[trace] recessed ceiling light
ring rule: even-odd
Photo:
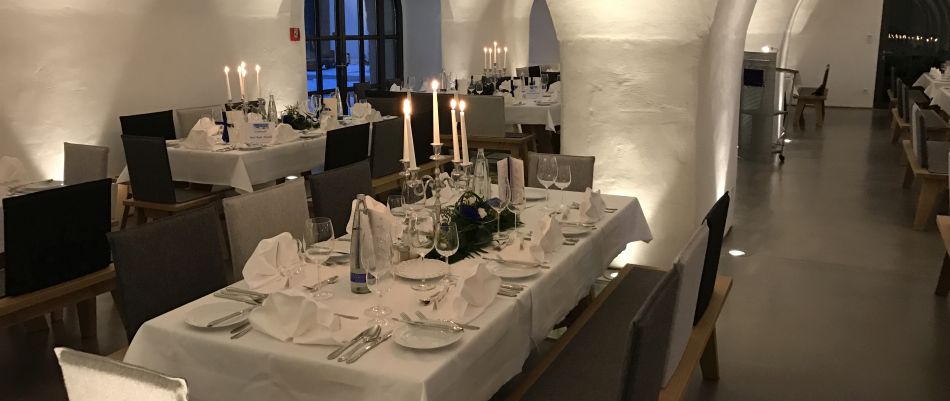
[[[745,256],[746,254],[746,252],[741,250],[735,249],[732,249],[727,252],[732,256],[737,257]]]

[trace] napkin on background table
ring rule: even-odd
[[[305,295],[286,292],[276,292],[267,297],[261,307],[251,312],[248,319],[254,329],[282,341],[300,344],[335,345],[342,343],[339,334],[341,326],[340,318],[333,313],[327,305],[320,303]]]
[[[303,273],[299,275],[288,277],[281,274],[280,268],[293,266],[301,263],[298,253],[297,243],[290,233],[284,232],[272,238],[265,239],[260,242],[244,266],[242,273],[245,281],[251,290],[266,293],[274,293],[291,287],[308,283],[307,274],[307,269],[303,269]]]
[[[25,168],[22,162],[16,158],[8,156],[2,156],[0,159],[0,184],[11,183],[22,179],[25,172]]]
[[[493,302],[500,287],[502,280],[488,269],[488,263],[484,261],[478,262],[474,259],[467,259],[452,266],[454,271],[458,272],[458,284],[451,288],[445,299],[440,305],[448,305],[445,309],[441,307],[433,314],[438,318],[455,320],[467,323],[475,319]],[[472,268],[467,265],[473,263],[477,264]]]
[[[327,114],[323,114],[320,119],[320,129],[326,132],[341,127],[335,115]]]
[[[512,91],[511,90],[511,82],[510,80],[506,80],[499,85],[499,89],[502,90]]]
[[[357,103],[350,107],[350,113],[354,118],[365,119],[371,115],[374,111],[372,105],[368,103]]]
[[[559,81],[549,84],[547,91],[549,93],[553,94],[557,94],[559,95],[561,91],[561,83],[562,82]]]
[[[394,83],[395,84],[392,84],[389,90],[392,92],[395,92],[402,91],[402,88],[398,85]]]
[[[218,140],[217,135],[221,127],[217,125],[209,117],[202,117],[195,124],[184,141],[182,141],[182,146],[189,149],[206,150],[213,150],[217,147],[220,147],[217,142]]]
[[[598,220],[604,216],[605,203],[599,190],[595,191],[588,187],[585,192],[584,197],[579,208],[582,218],[586,219],[589,222],[593,222]]]
[[[393,225],[398,223],[396,219],[391,213],[387,206],[377,201],[370,196],[365,196],[365,202],[369,215],[362,215],[360,235],[361,254],[364,263],[372,263],[376,266],[385,266],[391,263],[391,249],[392,245],[391,232]],[[351,208],[351,216],[347,226],[347,232],[351,234],[357,200],[353,200]]]
[[[300,134],[291,127],[290,125],[281,123],[277,125],[273,136],[271,140],[271,145],[274,145],[286,143],[298,140],[300,138]]]
[[[525,197],[524,161],[516,158],[508,157],[497,162],[498,182],[500,186],[499,193],[509,196],[509,200],[515,201],[515,200],[523,202]],[[510,195],[503,193],[505,186],[509,186],[511,191]]]
[[[564,238],[561,231],[559,222],[550,215],[542,217],[532,236],[531,240],[526,242],[523,248],[521,239],[515,239],[512,244],[503,249],[499,254],[502,259],[526,264],[543,263],[545,259],[545,254],[558,250],[561,246]]]

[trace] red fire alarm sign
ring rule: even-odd
[[[300,29],[297,27],[291,27],[289,32],[290,36],[290,41],[295,42],[300,40]]]

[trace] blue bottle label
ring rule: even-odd
[[[351,283],[366,283],[366,273],[351,273],[351,275],[350,279]]]

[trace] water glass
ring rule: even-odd
[[[449,257],[455,254],[459,248],[459,238],[457,228],[455,223],[441,223],[437,233],[436,247],[435,248],[438,253],[445,258],[446,264],[449,264]],[[445,285],[455,281],[458,278],[456,277],[450,273],[445,276]]]
[[[508,240],[509,236],[501,232],[500,225],[502,212],[507,209],[511,199],[511,194],[510,187],[507,180],[503,182],[497,178],[495,180],[495,185],[492,192],[493,197],[486,202],[496,213],[496,224],[497,230],[493,240],[500,245]]]
[[[571,185],[572,178],[571,173],[571,168],[570,164],[564,163],[558,164],[558,172],[554,184],[561,192],[561,205],[562,209],[565,205],[565,194],[564,196],[565,189]]]
[[[481,81],[482,80],[477,80],[474,86],[475,93],[479,95],[481,95],[482,94],[484,90],[484,86]]]
[[[538,163],[537,175],[537,179],[546,190],[546,194],[545,198],[546,204],[545,209],[551,211],[550,202],[550,188],[556,180],[558,173],[558,168],[556,159],[554,155],[548,155],[540,155]]]
[[[329,218],[323,217],[315,217],[307,220],[305,225],[304,240],[305,255],[308,261],[317,264],[318,279],[320,279],[320,268],[330,256],[333,251],[334,243],[334,231],[332,222]],[[332,297],[332,293],[321,290],[313,294],[314,299],[327,299]]]
[[[388,263],[377,263],[381,259],[376,259],[369,263],[365,264],[367,271],[367,285],[371,293],[379,295],[376,304],[363,311],[365,315],[374,318],[369,320],[369,325],[375,325],[386,326],[389,324],[383,317],[392,314],[392,310],[383,305],[383,297],[390,291],[395,280],[394,274],[391,262],[392,258],[390,253],[389,258],[384,258]],[[392,238],[380,239],[392,243]],[[392,247],[387,248],[392,252]]]
[[[402,195],[390,195],[387,200],[387,204],[393,216],[403,217],[407,214],[404,207],[405,201],[405,197]]]
[[[523,197],[513,197],[510,201],[508,207],[511,212],[515,215],[515,232],[517,233],[521,231],[518,229],[519,219],[520,215],[525,211],[527,207],[527,203],[526,198],[522,196]]]
[[[419,255],[419,263],[423,263],[425,256],[435,247],[438,220],[434,210],[424,207],[413,212],[411,219],[410,217],[408,232],[409,238],[408,242],[411,252]],[[436,287],[424,279],[410,287],[418,291],[429,291]]]

